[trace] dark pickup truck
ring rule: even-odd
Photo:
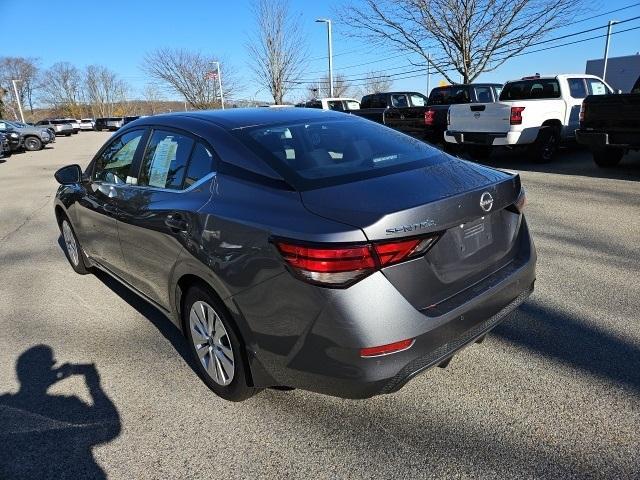
[[[388,92],[366,95],[362,98],[359,110],[352,110],[348,112],[383,124],[407,134],[426,140],[432,143],[444,143],[443,133],[447,128],[447,114],[450,105],[462,103],[484,103],[496,101],[503,85],[497,84],[472,84],[468,85],[452,85],[434,88],[431,92],[428,99],[419,92]]]
[[[576,139],[580,144],[587,145],[591,151],[596,164],[601,167],[611,167],[618,164],[626,152],[630,150],[640,150],[640,76],[629,94],[588,95],[584,100],[580,114],[580,127],[576,132]]]

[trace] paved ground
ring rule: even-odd
[[[84,165],[108,134],[85,133],[62,139],[46,151],[16,155],[0,166],[0,478],[7,478],[7,465],[23,465],[29,478],[102,477],[117,479],[168,478],[501,478],[640,478],[640,248],[640,156],[626,159],[613,173],[596,169],[582,151],[566,152],[557,163],[542,168],[521,162],[513,155],[493,159],[494,163],[521,171],[529,196],[528,216],[539,252],[537,291],[512,320],[498,328],[485,342],[461,352],[446,370],[436,369],[416,378],[397,394],[363,401],[349,401],[299,391],[283,392],[268,390],[241,405],[224,402],[210,393],[188,366],[182,339],[158,312],[104,276],[75,276],[62,253],[51,207],[56,186],[51,175],[58,166],[76,162]],[[100,378],[91,367],[76,367],[74,376],[55,382],[45,350],[32,348],[41,344],[51,347],[58,363],[94,364]]]

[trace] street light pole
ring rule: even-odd
[[[332,45],[332,23],[330,19],[324,19],[316,19],[316,22],[321,23],[327,23],[328,45],[328,57],[329,77],[330,97],[334,96],[333,66],[332,58],[333,56]]]
[[[610,43],[610,39],[612,26],[618,22],[614,20],[609,20],[607,30],[606,41],[605,46],[604,59],[603,72],[602,79],[606,81],[606,75],[608,56],[609,47]]]
[[[21,122],[24,123],[24,117],[20,99],[18,93],[16,83],[21,80],[17,80],[13,79],[12,82],[16,99],[18,106],[21,118]]]
[[[427,56],[427,98],[430,94],[430,78],[431,74],[430,69],[431,64],[430,59],[430,53],[428,53]]]
[[[225,109],[223,92],[222,87],[221,75],[220,68],[220,64],[218,61],[214,61],[216,62],[212,62],[216,65],[217,72],[217,76],[219,89],[220,92],[221,106],[222,109]]]

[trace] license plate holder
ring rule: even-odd
[[[463,258],[469,257],[493,242],[493,238],[490,219],[488,216],[484,216],[468,223],[460,225],[460,244],[461,254]]]

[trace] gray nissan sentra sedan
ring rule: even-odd
[[[536,254],[523,212],[526,200],[519,176],[454,158],[426,144],[368,120],[337,112],[308,109],[238,109],[169,114],[144,118],[126,125],[100,149],[83,173],[76,164],[55,172],[60,184],[54,208],[71,265],[81,275],[96,268],[105,271],[159,308],[184,332],[200,376],[213,391],[227,400],[243,400],[265,387],[295,387],[351,399],[398,391],[410,378],[434,365],[444,365],[459,349],[481,339],[529,296],[534,288]]]

